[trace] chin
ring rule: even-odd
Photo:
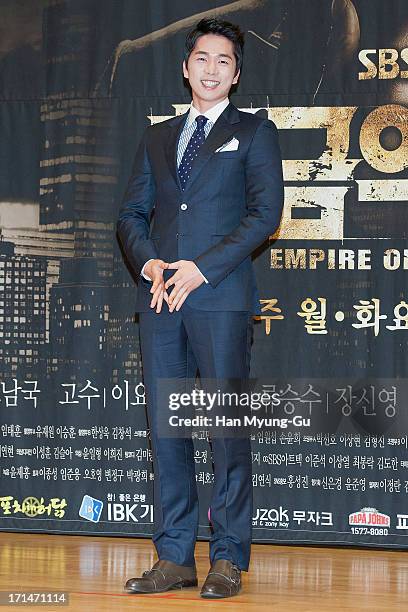
[[[207,99],[208,100],[219,99],[217,98],[225,97],[223,93],[219,90],[215,90],[209,91],[205,90],[204,92],[201,92],[203,98]]]

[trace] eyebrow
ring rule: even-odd
[[[229,54],[221,53],[219,54],[212,54],[210,55],[216,55],[219,57],[226,57],[232,60],[233,59]],[[211,53],[209,53],[205,51],[197,50],[193,53],[198,54],[203,54],[208,56]]]

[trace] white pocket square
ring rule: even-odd
[[[226,143],[222,145],[217,149],[216,149],[215,153],[221,152],[232,151],[238,150],[239,145],[239,141],[237,138],[233,137],[231,140]]]

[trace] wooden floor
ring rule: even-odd
[[[154,595],[131,595],[124,592],[123,587],[126,579],[139,575],[156,561],[151,540],[142,539],[14,533],[0,532],[0,591],[15,591],[64,590],[69,592],[70,606],[51,605],[34,609],[92,611],[131,610],[161,611],[174,610],[222,610],[230,612],[268,610],[290,612],[367,610],[374,611],[408,610],[408,556],[406,552],[347,548],[327,548],[266,545],[253,545],[250,572],[243,574],[243,592],[238,596],[215,602],[199,598],[199,590],[208,570],[208,542],[198,542],[196,550],[200,587]],[[33,609],[33,605],[19,606],[0,606],[0,610]]]

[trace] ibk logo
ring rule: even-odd
[[[126,503],[108,503],[107,508],[108,520],[115,522],[132,522],[139,523],[137,522],[153,523],[153,505],[136,503],[132,504]]]
[[[88,495],[84,495],[81,504],[79,512],[80,517],[95,523],[99,522],[101,516],[103,505],[102,501],[92,497]]]
[[[408,530],[408,515],[406,514],[397,514],[397,522],[396,529],[403,530]]]
[[[379,527],[377,526],[390,527],[390,517],[387,515],[379,512],[377,509],[373,508],[365,507],[359,511],[349,515],[349,525],[354,526],[360,526]]]

